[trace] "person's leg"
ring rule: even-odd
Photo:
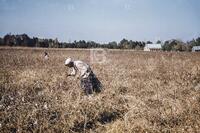
[[[97,92],[97,93],[101,92],[102,88],[102,84],[101,83],[98,79],[94,73],[92,73],[91,76],[92,85],[93,91]]]
[[[85,86],[84,79],[81,79],[80,85],[81,83],[81,89],[85,90]]]
[[[91,88],[93,88],[91,80],[88,78],[86,82],[86,86],[85,91],[86,95],[88,95],[93,93],[93,89]]]
[[[92,94],[93,93],[92,88],[92,82],[88,79],[90,78],[85,78],[87,79],[81,79],[81,87],[84,91],[86,95]]]

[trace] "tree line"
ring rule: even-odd
[[[128,49],[143,50],[143,49],[145,46],[145,44],[152,44],[151,40],[146,42],[142,41],[135,41],[124,39],[123,39],[118,43],[115,41],[110,42],[108,43],[102,44],[92,41],[88,41],[82,40],[71,42],[59,42],[58,39],[43,39],[35,37],[31,38],[26,34],[16,35],[8,34],[1,38],[0,39],[0,46],[18,46],[35,47],[54,48],[100,48],[119,49]],[[159,40],[155,43],[163,45],[162,46],[162,50],[167,51],[191,51],[192,47],[195,46],[200,46],[200,37],[197,38],[187,42],[184,42],[180,40],[174,39],[163,42],[162,42]]]

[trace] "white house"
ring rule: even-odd
[[[193,52],[200,52],[200,46],[193,46],[192,51]]]
[[[161,44],[146,44],[144,48],[144,51],[161,51],[162,47]]]

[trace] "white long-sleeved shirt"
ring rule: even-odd
[[[71,75],[74,76],[78,73],[76,72],[80,72],[80,77],[83,78],[87,78],[91,72],[91,69],[89,65],[81,61],[74,61],[74,67],[72,67],[72,70]]]

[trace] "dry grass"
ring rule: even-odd
[[[0,131],[3,132],[64,132],[87,132],[110,133],[114,133],[151,132],[200,132],[200,53],[177,53],[121,51],[107,51],[107,59],[109,59],[109,63],[101,64],[91,64],[91,66],[104,86],[104,91],[91,97],[85,97],[80,87],[79,82],[72,78],[66,78],[67,69],[63,64],[66,57],[68,56],[85,61],[90,64],[90,50],[45,49],[50,53],[50,57],[48,61],[44,61],[42,57],[44,49],[4,48],[0,48]]]

